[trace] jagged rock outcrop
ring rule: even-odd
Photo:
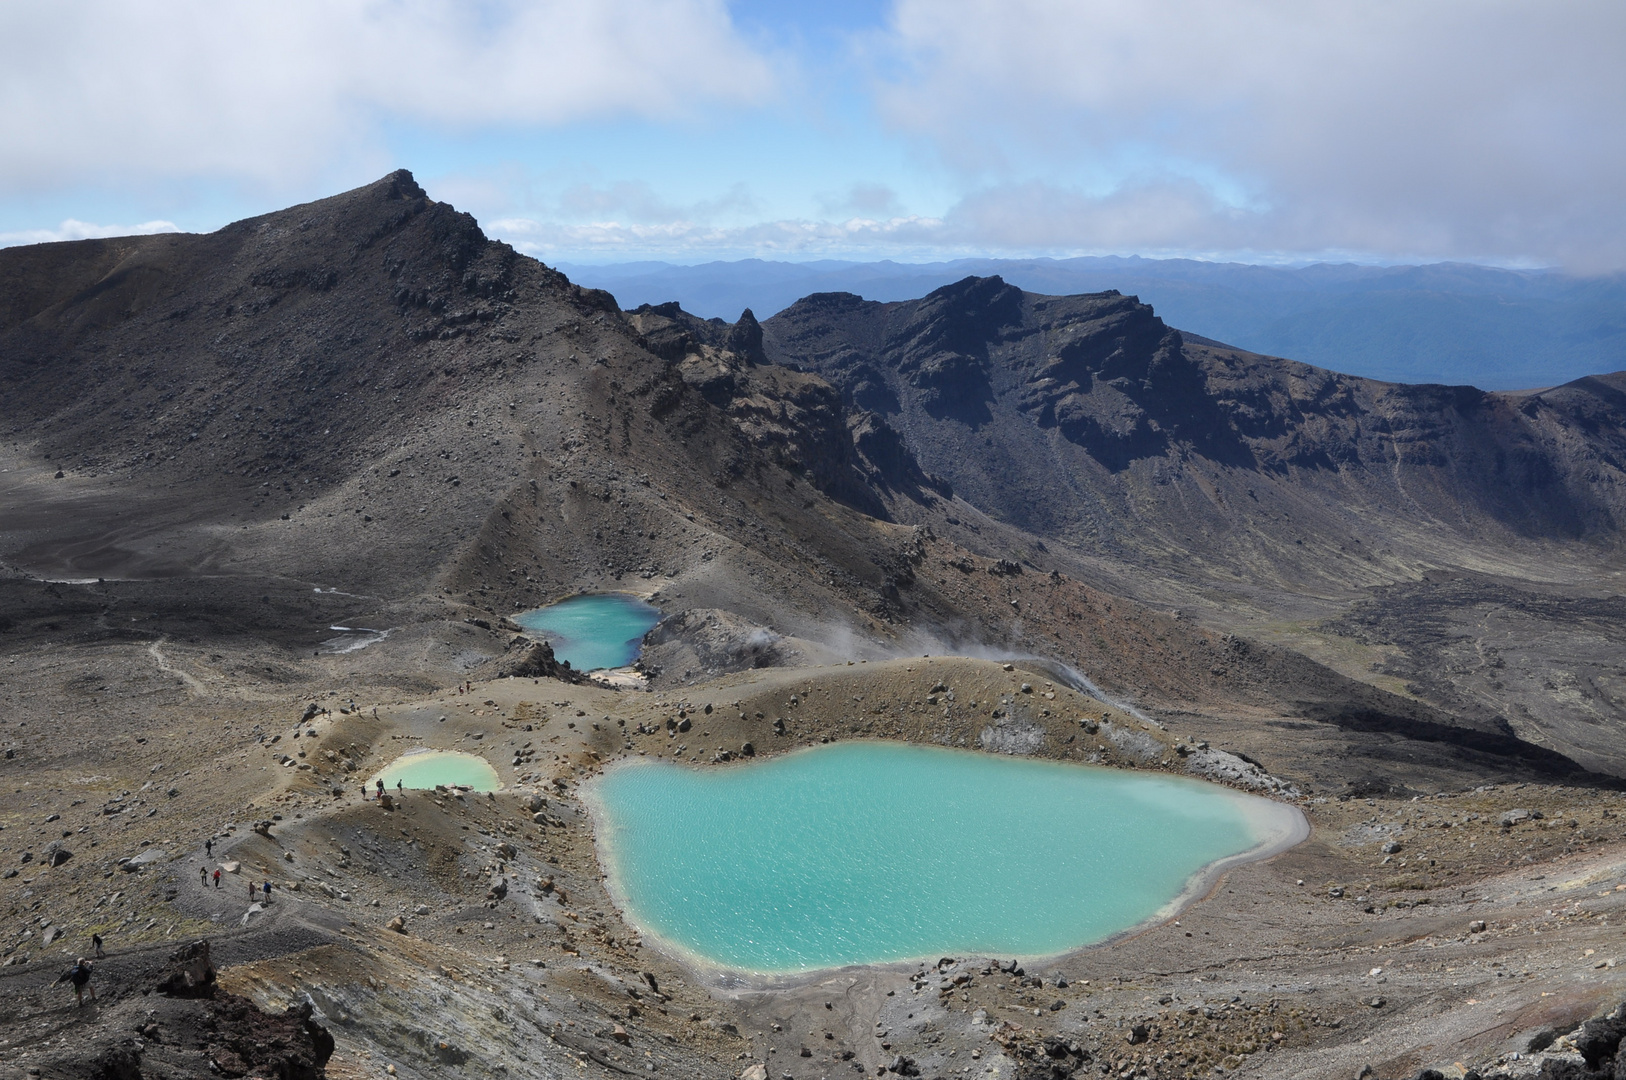
[[[736,323],[701,319],[670,303],[656,306],[646,305],[627,314],[652,352],[674,367],[684,383],[727,414],[745,440],[780,466],[807,476],[821,491],[875,517],[890,517],[887,499],[900,496],[918,501],[949,494],[947,484],[924,473],[904,442],[881,416],[848,403],[830,383],[819,376],[766,363],[762,328],[748,308]]]

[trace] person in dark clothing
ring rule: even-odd
[[[92,938],[92,942],[94,953],[97,958],[101,958],[106,954],[104,953],[103,940],[98,933],[93,933]]]
[[[79,1007],[83,1006],[84,995],[87,989],[93,1002],[96,996],[94,988],[89,985],[91,976],[92,965],[88,959],[81,957],[76,960],[75,965],[58,978],[57,983],[71,983],[75,991]]]
[[[206,839],[205,847],[206,851],[206,857],[212,857],[212,849],[213,843],[212,838]]]
[[[263,888],[264,902],[268,905],[270,896],[272,889],[271,882],[267,878],[263,883]]]

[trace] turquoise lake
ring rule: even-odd
[[[570,662],[573,669],[584,671],[627,666],[638,658],[643,636],[662,618],[659,610],[634,596],[623,594],[596,594],[578,596],[515,616],[514,621],[526,630],[545,637],[553,647],[557,659]]]
[[[705,769],[634,760],[612,767],[584,789],[597,819],[600,859],[612,890],[632,924],[703,966],[766,975],[942,956],[1039,957],[1098,942],[1174,909],[1224,859],[1279,850],[1303,837],[1303,819],[1296,809],[1194,780],[893,743],[856,741],[804,750],[750,765]]]

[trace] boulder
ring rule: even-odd
[[[1622,1062],[1617,1059],[1617,1052],[1622,1042],[1626,1037],[1626,1018],[1619,1015],[1618,1009],[1614,1015],[1588,1020],[1570,1040],[1591,1069],[1598,1069],[1605,1061],[1614,1061],[1614,1073],[1620,1075]]]
[[[170,955],[168,962],[169,969],[155,986],[155,990],[170,997],[187,998],[209,998],[214,996],[216,976],[210,957],[210,946],[208,940],[199,940],[183,946]]]
[[[746,1068],[740,1075],[739,1080],[768,1080],[768,1073],[765,1065],[758,1063],[754,1063]]]
[[[1383,854],[1396,854],[1402,851],[1403,847],[1402,843],[1397,840],[1390,840],[1383,844],[1380,849]]]
[[[386,928],[401,934],[405,934],[405,924],[404,920],[400,915],[396,915],[386,922]]]
[[[506,842],[502,842],[497,845],[496,850],[497,854],[505,860],[512,860],[516,857],[517,853],[516,849],[510,844]]]
[[[1530,819],[1532,815],[1528,809],[1516,808],[1507,811],[1500,815],[1499,824],[1505,827],[1509,827]]]
[[[121,868],[128,872],[138,872],[145,867],[162,861],[167,858],[167,853],[162,848],[152,847],[125,861],[120,864]]]

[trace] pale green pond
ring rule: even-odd
[[[405,789],[429,789],[438,786],[463,786],[478,791],[498,791],[502,786],[496,771],[484,758],[471,754],[453,751],[425,751],[402,756],[394,761],[373,779],[382,779],[387,790],[396,791],[398,782]]]
[[[1197,780],[883,742],[854,741],[805,750],[749,765],[705,769],[635,760],[613,766],[582,789],[595,813],[601,863],[630,923],[702,966],[777,976],[845,965],[953,956],[1039,957],[1090,945],[1175,910],[1225,862],[1280,849],[1302,838],[1306,827],[1298,810]]]

